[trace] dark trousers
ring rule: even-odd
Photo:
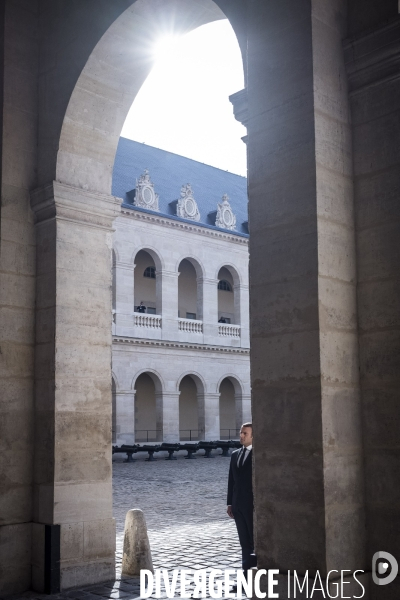
[[[236,508],[234,511],[234,517],[242,550],[242,569],[246,571],[256,566],[256,560],[254,554],[253,520],[253,511],[242,511]]]

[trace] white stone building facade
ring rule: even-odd
[[[251,418],[250,397],[248,267],[248,238],[229,230],[223,231],[192,222],[177,220],[161,214],[123,205],[121,215],[115,221],[113,275],[113,335],[112,358],[113,380],[113,443],[120,444],[149,441],[210,440],[237,437],[237,431],[241,424]],[[146,313],[137,312],[141,301],[146,307]]]

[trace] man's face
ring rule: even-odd
[[[252,428],[250,427],[242,427],[240,431],[240,442],[243,446],[248,447],[246,446],[252,445],[253,441],[252,432]]]

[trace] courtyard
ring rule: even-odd
[[[200,451],[196,460],[185,460],[183,451],[176,461],[168,461],[161,457],[153,462],[145,461],[146,454],[138,455],[136,463],[125,463],[122,455],[115,455],[113,461],[113,504],[116,523],[116,580],[80,588],[49,596],[31,592],[14,596],[14,600],[20,599],[64,600],[73,598],[77,600],[95,600],[124,598],[128,600],[140,597],[139,588],[139,578],[121,578],[121,569],[124,523],[126,512],[133,507],[144,510],[152,554],[154,568],[198,570],[203,569],[239,569],[241,553],[234,522],[226,515],[226,492],[230,459],[222,457],[219,450],[215,458],[205,459]],[[167,597],[163,592],[161,598]]]

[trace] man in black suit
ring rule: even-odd
[[[242,567],[244,572],[256,566],[256,559],[254,553],[253,520],[253,508],[254,504],[253,500],[252,479],[252,444],[253,440],[251,423],[246,423],[241,426],[240,435],[241,449],[232,452],[230,466],[228,485],[227,504],[227,512],[230,517],[235,519],[235,521],[242,550]]]
[[[146,313],[146,307],[143,302],[144,301],[141,301],[139,306],[137,308],[137,312],[142,313]]]

